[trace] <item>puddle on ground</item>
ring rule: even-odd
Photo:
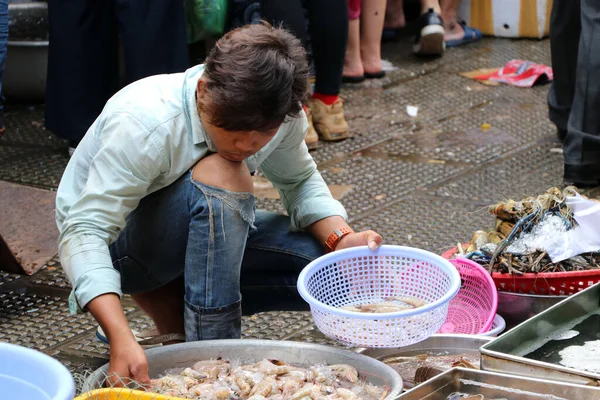
[[[600,315],[598,310],[567,330],[558,331],[557,333],[543,340],[544,344],[533,351],[526,353],[524,357],[530,359],[560,365],[582,371],[586,371],[600,374]]]

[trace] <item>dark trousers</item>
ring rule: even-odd
[[[348,15],[347,0],[263,0],[262,7],[262,14],[265,19],[276,25],[281,23],[303,41],[308,48],[310,46],[316,76],[315,91],[322,94],[333,95],[339,94],[342,81],[342,77],[348,32]]]
[[[600,184],[600,2],[593,0],[554,0],[550,28],[550,38],[554,79],[548,95],[549,117],[564,135],[565,180],[581,184]]]
[[[46,127],[59,137],[77,142],[82,138],[90,126],[100,113],[106,102],[122,85],[148,76],[166,73],[182,72],[189,67],[189,60],[186,36],[183,0],[48,0],[50,34],[46,96]],[[119,37],[123,46],[125,74],[125,82],[119,82]]]

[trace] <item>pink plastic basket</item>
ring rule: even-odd
[[[450,261],[459,271],[461,278],[461,287],[458,293],[450,302],[447,317],[444,323],[438,332],[439,333],[481,334],[487,332],[491,329],[496,313],[498,300],[497,291],[493,280],[486,270],[475,262],[464,258],[456,258]]]

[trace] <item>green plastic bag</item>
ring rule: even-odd
[[[224,33],[227,15],[228,0],[184,0],[186,16],[187,32],[187,37],[188,43],[192,43],[206,39],[210,37],[218,37]]]

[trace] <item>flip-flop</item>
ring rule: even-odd
[[[476,28],[469,27],[463,22],[458,22],[463,28],[465,33],[462,39],[449,40],[445,42],[446,48],[455,47],[459,46],[478,41],[482,38],[482,34],[480,30]]]
[[[143,347],[152,347],[159,346],[166,342],[175,341],[185,341],[185,335],[181,334],[168,334],[160,335],[156,329],[151,330],[143,331],[140,332],[133,330],[132,331],[137,342]],[[99,325],[96,332],[96,338],[101,342],[105,344],[110,345],[109,341],[104,332]]]
[[[365,76],[364,75],[362,76],[342,76],[342,82],[345,83],[361,83],[365,80]]]
[[[363,76],[367,79],[382,79],[386,75],[385,71],[378,71],[380,72],[369,73],[365,72]]]

